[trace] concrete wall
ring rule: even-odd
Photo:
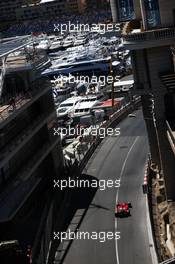
[[[146,69],[146,65],[144,52],[146,52],[143,50],[136,50],[138,51],[133,51],[132,56],[132,61],[134,73],[134,77],[135,85],[136,89],[138,89],[143,92],[150,88],[148,82],[147,72]]]
[[[173,68],[173,61],[169,46],[157,48],[151,48],[146,50],[142,50],[134,51],[133,53],[134,59],[133,57],[136,85],[144,87],[143,94],[147,94],[152,93],[154,98],[154,102],[155,124],[154,122],[154,118],[151,118],[151,104],[149,100],[143,100],[143,101],[144,115],[147,126],[150,146],[152,156],[153,160],[159,167],[159,169],[163,169],[167,191],[168,199],[175,199],[175,194],[174,189],[175,183],[175,179],[174,175],[175,171],[175,157],[168,141],[166,128],[165,121],[166,120],[165,113],[164,97],[167,92],[167,90],[160,78],[159,74],[165,72],[170,72]],[[148,113],[149,117],[147,116],[146,112]],[[157,130],[154,128],[157,127]]]
[[[159,47],[161,48],[156,48],[148,49],[148,61],[149,65],[151,82],[155,99],[156,101],[157,99],[157,104],[155,101],[155,105],[156,119],[160,119],[164,118],[165,111],[164,102],[164,96],[167,91],[166,88],[162,82],[160,78],[159,74],[163,72],[170,72],[173,66],[173,59],[171,55],[171,52],[169,47]]]
[[[166,88],[161,81],[159,77],[159,73],[169,71],[173,68],[173,63],[171,53],[169,47],[163,47],[161,48],[154,48],[148,50],[148,57],[150,72],[151,80],[153,91],[154,96],[155,112],[157,131],[160,149],[161,161],[161,166],[164,172],[167,191],[167,195],[169,199],[175,199],[174,187],[175,185],[175,179],[174,175],[175,171],[175,157],[173,153],[170,145],[168,141],[167,136],[165,121],[166,119],[165,114],[165,110],[164,97],[167,92]]]
[[[167,45],[167,47],[152,48],[143,50],[137,50],[132,52],[132,58],[134,73],[134,77],[136,85],[136,94],[138,89],[139,90],[143,92],[141,93],[145,93],[152,92],[156,94],[156,96],[162,98],[166,92],[166,88],[163,84],[159,76],[160,73],[171,71],[173,67],[173,60],[170,49]],[[161,112],[160,109],[160,102],[161,104],[160,100],[159,103],[157,111],[157,117],[161,119],[164,115],[164,104],[162,100]],[[156,110],[156,105],[155,108]]]

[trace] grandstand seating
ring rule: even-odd
[[[26,21],[16,24],[15,24],[10,27],[4,32],[3,33],[4,37],[10,37],[24,35],[30,34],[34,32],[44,32],[49,34],[50,33],[54,33],[54,28],[55,30],[54,24],[58,25],[58,24],[71,22],[72,23],[86,23],[90,24],[97,23],[103,23],[111,19],[111,13],[103,11],[102,12],[98,12],[94,11],[90,16],[87,14],[72,16],[70,19],[70,15],[63,15],[56,19],[44,20],[37,19],[39,20]]]

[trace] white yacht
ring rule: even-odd
[[[71,92],[74,91],[74,84],[72,84],[61,82],[59,83],[55,80],[53,80],[51,81],[52,85],[52,92],[55,104],[55,105],[59,105],[61,102],[65,100],[71,96]]]
[[[90,114],[91,111],[94,106],[101,101],[104,100],[104,95],[100,94],[96,95],[91,95],[83,96],[80,102],[78,102],[74,108],[74,110],[72,114],[72,117],[76,117],[85,115]]]
[[[86,48],[82,45],[79,45],[75,47],[73,46],[74,47],[67,48],[66,52],[70,53],[75,52],[80,52]]]
[[[74,111],[74,107],[75,107],[77,103],[81,101],[82,97],[78,96],[74,97],[69,98],[61,103],[57,109],[56,111],[57,115],[57,117],[68,115],[70,113]]]
[[[37,49],[41,49],[48,50],[51,44],[50,40],[46,39],[45,40],[41,40],[40,42],[36,47]]]
[[[70,97],[70,94],[72,90],[70,87],[62,88],[58,87],[54,87],[52,91],[53,91],[53,96],[55,105],[58,105],[63,101]]]
[[[53,42],[52,43],[49,48],[49,52],[55,52],[60,49],[60,48],[62,45],[62,40],[57,40]]]
[[[62,44],[63,48],[67,48],[71,46],[73,46],[75,40],[74,36],[70,36],[66,37],[63,41],[63,46]]]
[[[83,45],[86,43],[86,37],[81,35],[77,36],[74,42],[74,46]]]

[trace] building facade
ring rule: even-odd
[[[123,44],[126,49],[130,50],[132,62],[134,79],[135,83],[133,93],[141,96],[143,113],[147,129],[150,148],[152,175],[149,187],[150,192],[149,199],[151,203],[150,209],[154,234],[159,261],[160,262],[172,256],[171,250],[166,243],[167,237],[167,225],[170,226],[171,239],[174,244],[174,218],[175,206],[174,208],[175,194],[174,188],[175,184],[175,152],[175,61],[174,57],[175,33],[175,2],[172,0],[167,1],[161,0],[111,0],[112,13],[114,22],[122,22],[123,28],[122,36],[123,40]]]
[[[174,109],[174,99],[175,94],[174,85],[174,58],[173,49],[175,42],[175,2],[172,0],[166,2],[162,0],[141,0],[129,1],[119,0],[117,1],[111,0],[111,5],[116,8],[113,11],[113,19],[119,22],[125,22],[123,29],[123,43],[126,49],[131,51],[133,69],[135,82],[134,93],[142,95],[143,109],[144,115],[147,126],[149,140],[152,160],[154,164],[159,167],[159,169],[164,174],[165,178],[167,194],[168,199],[175,199],[175,194],[174,190],[175,182],[174,171],[175,173],[174,136],[173,131],[174,127],[175,115],[172,110]],[[133,11],[134,13],[131,19],[130,15]],[[118,9],[120,5],[124,9]],[[131,7],[128,9],[128,4]]]
[[[56,206],[57,210],[61,204],[62,195],[58,191],[56,195],[56,200],[53,196],[53,179],[57,179],[62,176],[63,158],[61,143],[59,137],[54,135],[53,129],[56,124],[56,114],[53,101],[51,85],[49,81],[40,77],[39,67],[43,64],[47,63],[46,57],[41,54],[36,55],[37,58],[31,57],[24,46],[20,56],[5,55],[5,63],[1,64],[1,79],[0,83],[1,87],[0,106],[0,191],[0,240],[5,241],[14,239],[18,240],[24,252],[27,245],[31,246],[37,255],[36,246],[41,245],[42,236],[46,233],[44,239],[45,243],[44,246],[47,251],[49,242],[47,242],[52,234],[53,223],[57,216],[54,212]],[[8,47],[8,44],[1,44],[1,50],[4,46]],[[49,225],[47,220],[49,215]],[[0,59],[3,60],[3,54]]]

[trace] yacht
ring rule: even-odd
[[[65,116],[74,111],[74,107],[75,107],[77,103],[81,101],[82,97],[78,96],[76,96],[74,97],[68,98],[68,99],[62,102],[59,106],[56,111],[57,115],[57,117],[64,116]]]
[[[51,42],[49,40],[45,39],[46,40],[41,40],[40,43],[35,47],[38,49],[48,50],[51,44]]]
[[[75,48],[75,46],[68,48],[67,48],[66,52],[70,53],[73,52],[80,52],[85,49],[84,45],[77,45]]]
[[[51,46],[49,48],[49,52],[55,52],[59,50],[62,46],[62,40],[57,40],[53,42],[52,42]]]
[[[110,69],[110,63],[111,57],[105,57],[107,58],[95,59],[85,60],[77,62],[66,62],[65,60],[65,63],[61,62],[61,63],[56,61],[54,65],[42,72],[42,75],[47,76],[51,76],[53,77],[60,74],[64,75],[75,74],[89,75],[96,74],[108,74]]]
[[[73,46],[75,40],[74,36],[69,36],[64,39],[62,47],[65,48],[67,48]]]
[[[75,88],[74,87],[75,85],[74,84],[64,83],[57,83],[57,82],[52,80],[51,82],[52,84],[52,92],[55,105],[59,105],[61,102],[65,100],[71,96],[71,92],[73,92]]]
[[[91,95],[83,96],[80,102],[78,102],[74,108],[74,110],[71,116],[74,117],[79,117],[81,116],[90,114],[93,107],[101,101],[103,101],[105,97],[104,96],[103,94],[100,94],[96,95]]]
[[[81,35],[79,36],[77,36],[74,42],[74,46],[83,45],[86,43],[86,37]]]

